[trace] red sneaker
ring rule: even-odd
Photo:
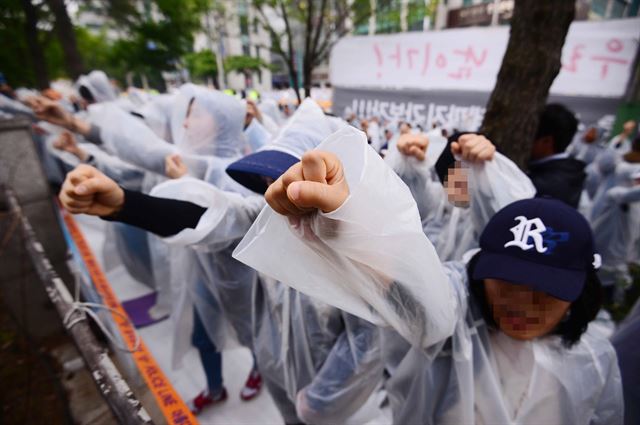
[[[198,414],[205,408],[209,406],[224,402],[228,396],[226,389],[223,387],[222,391],[218,396],[214,397],[211,396],[208,390],[204,390],[193,399],[189,404],[190,409],[193,414]]]
[[[248,401],[254,398],[259,394],[262,384],[262,379],[260,374],[257,370],[253,369],[249,375],[245,384],[241,391],[240,396],[243,401]]]

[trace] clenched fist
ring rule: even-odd
[[[278,213],[288,216],[301,216],[319,209],[326,213],[334,211],[342,205],[349,195],[349,189],[345,178],[342,164],[335,154],[322,151],[311,151],[304,154],[300,162],[294,165],[272,184],[268,188],[265,197],[269,205]]]
[[[421,161],[425,159],[429,141],[426,135],[422,134],[416,134],[406,133],[408,134],[403,134],[398,138],[397,145],[398,150],[403,154],[407,156],[412,156]]]
[[[122,207],[124,203],[124,191],[112,180],[93,167],[82,164],[77,166],[74,170],[68,173],[59,194],[59,198],[63,206],[70,212],[74,214],[82,213],[91,215],[102,216],[109,216],[118,212]]]
[[[76,140],[74,135],[67,131],[63,131],[54,142],[53,145],[56,149],[68,152],[72,154],[82,161],[86,161],[88,155],[86,151],[79,147]]]
[[[496,151],[495,146],[484,136],[476,134],[464,134],[455,142],[451,143],[451,150],[453,154],[461,156],[463,160],[473,163],[488,161],[492,160]]]
[[[171,154],[166,156],[165,161],[165,173],[168,177],[172,179],[176,179],[182,177],[188,173],[188,169],[179,154]]]

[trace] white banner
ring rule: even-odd
[[[347,37],[338,42],[331,54],[331,81],[334,86],[354,88],[384,88],[393,89],[406,88],[426,90],[457,90],[489,92],[493,89],[509,37],[509,26],[503,26],[369,36]],[[561,71],[551,87],[551,93],[556,95],[618,97],[623,95],[628,81],[640,38],[640,18],[591,22],[574,22],[571,26],[563,50]]]

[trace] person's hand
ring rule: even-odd
[[[300,162],[294,165],[272,184],[268,187],[265,196],[267,202],[277,213],[288,216],[299,216],[307,214],[319,209],[326,213],[334,211],[342,205],[349,195],[349,189],[345,178],[342,164],[336,155],[328,152],[315,150],[305,153]]]
[[[263,122],[263,118],[261,113],[255,102],[252,100],[247,99],[246,101],[247,107],[247,114],[248,114],[255,118],[261,123]]]
[[[74,135],[67,131],[63,131],[54,142],[53,145],[56,149],[68,152],[72,154],[82,161],[86,161],[88,156],[87,152],[78,146],[76,139]]]
[[[429,143],[428,137],[424,134],[413,134],[410,133],[401,135],[398,139],[397,144],[398,149],[403,155],[412,156],[421,161],[425,160],[427,150]]]
[[[56,102],[41,96],[37,97],[29,98],[29,103],[35,113],[37,118],[68,129],[72,129],[73,125],[73,116],[63,108],[60,104]]]
[[[31,106],[37,118],[65,128],[73,132],[81,134],[85,136],[90,133],[90,124],[73,116],[74,115],[67,111],[58,103],[41,96],[39,97],[35,97],[30,99]]]
[[[495,154],[496,150],[495,146],[485,136],[474,134],[464,134],[455,142],[451,143],[451,151],[454,156],[459,156],[465,161],[473,163],[483,162],[492,160]]]
[[[166,156],[165,161],[165,173],[168,177],[172,179],[176,179],[186,175],[188,171],[187,167],[181,158],[178,154],[171,154]]]
[[[74,214],[82,213],[91,215],[102,216],[110,216],[120,211],[124,203],[124,191],[112,180],[93,167],[83,164],[68,173],[60,191],[59,196],[60,201],[65,208],[70,212]]]

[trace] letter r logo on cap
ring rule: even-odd
[[[527,251],[535,247],[536,251],[540,253],[545,253],[548,248],[543,246],[543,238],[542,234],[547,230],[546,227],[540,218],[534,218],[530,220],[523,216],[519,216],[514,219],[520,222],[509,230],[515,235],[513,240],[506,243],[503,247],[515,246]],[[533,244],[528,243],[531,237]]]

